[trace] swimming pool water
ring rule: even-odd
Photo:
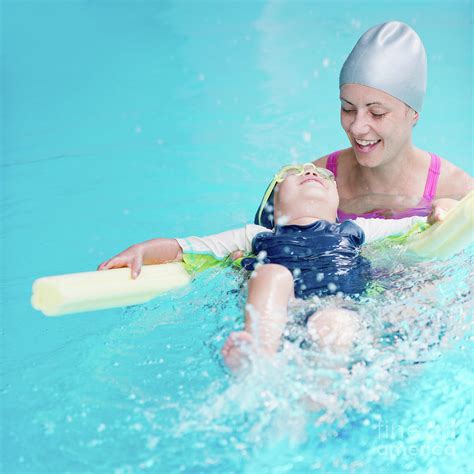
[[[289,345],[281,355],[287,362],[283,371],[261,366],[247,380],[233,380],[224,370],[218,353],[228,333],[241,325],[242,282],[234,272],[209,270],[188,287],[143,306],[55,318],[45,318],[29,306],[31,283],[38,276],[88,270],[131,243],[157,236],[202,235],[236,227],[250,221],[261,194],[275,168],[293,159],[308,160],[347,145],[338,121],[337,77],[342,61],[360,34],[371,25],[394,18],[415,26],[428,51],[429,79],[425,108],[415,132],[415,144],[449,159],[472,174],[472,2],[359,2],[132,2],[82,1],[76,2],[3,2],[3,36],[2,215],[1,469],[6,473],[159,472],[466,472],[472,460],[472,368],[471,315],[472,249],[446,263],[414,263],[397,254],[367,250],[379,268],[388,291],[358,307],[370,328],[360,356],[349,375],[334,371],[333,361]],[[310,401],[318,401],[319,409],[308,410]]]

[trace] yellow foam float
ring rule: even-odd
[[[60,316],[66,314],[98,310],[144,303],[169,290],[181,287],[189,283],[192,278],[182,263],[168,263],[164,264],[143,266],[139,277],[135,280],[131,278],[130,268],[122,268],[103,271],[96,271],[61,275],[39,278],[33,284],[31,301],[33,308],[43,312],[47,316]]]
[[[464,197],[456,207],[449,211],[443,221],[434,224],[424,231],[410,237],[405,244],[409,250],[421,257],[431,259],[435,258],[440,259],[446,259],[458,253],[469,246],[474,240],[474,191],[471,191],[468,195]]]

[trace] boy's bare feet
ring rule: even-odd
[[[253,340],[251,334],[245,331],[241,331],[239,332],[232,332],[227,339],[221,351],[226,366],[233,372],[237,372],[248,366],[250,363],[249,355]]]

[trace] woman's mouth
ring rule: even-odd
[[[356,150],[362,153],[367,153],[372,151],[378,144],[381,140],[380,139],[376,140],[368,140],[354,139],[355,145]]]

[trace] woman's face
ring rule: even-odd
[[[401,154],[411,145],[412,128],[418,119],[418,113],[399,100],[380,90],[357,84],[346,84],[341,89],[341,123],[350,141],[357,160],[361,166],[376,167],[387,163]]]

